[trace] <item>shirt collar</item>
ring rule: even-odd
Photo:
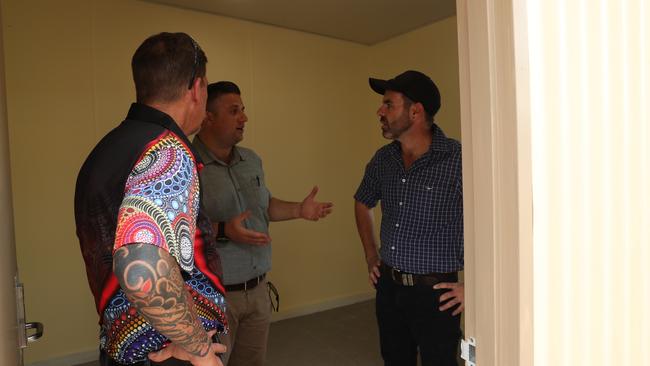
[[[191,151],[196,161],[197,165],[202,165],[202,161],[199,155],[185,134],[171,116],[166,113],[142,103],[132,103],[125,120],[134,120],[141,121],[158,125],[172,132],[180,138]]]
[[[432,141],[428,152],[435,151],[445,151],[449,150],[448,139],[440,127],[433,123],[432,128]]]
[[[443,152],[449,149],[448,139],[442,130],[434,123],[431,129],[432,139],[428,151],[422,156],[428,158],[433,152]],[[391,152],[397,156],[401,157],[401,143],[396,140],[391,143]]]
[[[234,165],[240,161],[246,160],[244,156],[238,148],[237,146],[233,146],[232,156],[233,154],[230,164],[227,164],[219,159],[214,155],[200,138],[197,134],[193,140],[193,144],[196,149],[201,157],[203,162],[207,165],[208,164],[216,163],[225,166],[230,166]]]

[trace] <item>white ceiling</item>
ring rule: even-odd
[[[455,0],[287,0],[144,0],[151,2],[222,15],[321,35],[368,45],[377,43],[405,33],[455,14]]]

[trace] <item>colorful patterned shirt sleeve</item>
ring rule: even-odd
[[[174,134],[166,132],[150,144],[132,170],[126,182],[124,198],[119,210],[114,251],[125,245],[136,243],[146,243],[155,245],[166,250],[176,259],[183,270],[191,272],[194,266],[194,253],[193,244],[196,228],[196,219],[199,203],[199,182],[195,163],[189,150]]]

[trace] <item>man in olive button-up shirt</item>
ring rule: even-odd
[[[193,144],[205,165],[202,173],[204,207],[211,220],[216,223],[214,232],[219,234],[218,222],[228,222],[234,218],[232,225],[240,225],[239,230],[247,230],[252,237],[250,239],[230,237],[226,240],[220,239],[217,245],[222,261],[224,284],[229,285],[243,283],[251,279],[263,275],[271,269],[271,245],[262,245],[270,242],[268,235],[269,213],[268,213],[271,194],[265,185],[261,160],[255,152],[245,147],[233,146],[229,164],[217,158],[203,142],[201,137],[195,137]]]
[[[268,234],[269,221],[280,221],[300,218],[315,221],[328,215],[332,209],[332,204],[314,201],[318,188],[314,187],[309,195],[301,202],[288,202],[273,197],[266,186],[260,157],[250,149],[236,146],[243,138],[244,129],[247,119],[239,88],[232,82],[223,81],[208,85],[207,113],[200,132],[193,142],[205,165],[201,173],[204,209],[211,219],[219,242],[217,247],[222,261],[230,334],[224,340],[228,348],[224,361],[228,366],[264,366],[271,313],[271,307],[265,275],[271,268],[271,239]]]

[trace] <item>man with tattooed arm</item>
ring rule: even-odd
[[[75,195],[75,216],[78,235],[90,286],[100,319],[100,362],[101,366],[118,365],[167,365],[222,366],[218,354],[225,352],[225,346],[212,341],[227,330],[221,273],[210,222],[201,210],[199,174],[202,164],[186,136],[197,132],[205,115],[207,91],[206,56],[196,42],[185,33],[161,33],[144,40],[131,59],[137,102],[132,104],[124,121],[97,144],[84,163],[78,176]]]

